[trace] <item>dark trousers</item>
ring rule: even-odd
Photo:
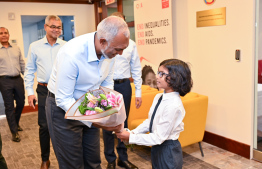
[[[114,136],[111,131],[109,131],[103,130],[104,149],[104,152],[106,160],[110,163],[116,160],[116,155],[114,151]],[[129,80],[119,84],[114,83],[114,89],[123,95],[126,112],[126,117],[128,118],[130,107],[132,92],[131,86]],[[118,140],[118,144],[116,148],[118,153],[119,157],[120,160],[124,161],[128,160],[127,149],[125,146],[125,145],[119,138]],[[125,121],[124,127],[127,128],[127,118]]]
[[[2,94],[3,100],[4,100],[5,112],[8,123],[11,133],[17,133],[18,131],[18,127],[22,111],[24,107],[25,101],[25,97],[24,84],[23,80],[20,75],[19,77],[15,78],[5,78],[1,77],[0,80],[0,90]],[[16,108],[14,108],[14,99],[16,102]]]
[[[2,154],[2,144],[1,133],[0,135],[0,169],[7,169],[7,165],[5,159]]]
[[[59,169],[101,169],[100,146],[100,131],[98,128],[94,127],[89,128],[81,122],[77,120],[69,120],[64,118],[66,112],[59,107],[55,104],[55,98],[47,96],[46,103],[46,113],[49,131],[54,150],[59,164]]]
[[[50,137],[49,133],[48,128],[45,111],[45,107],[46,99],[48,91],[47,87],[39,85],[38,85],[36,90],[38,99],[38,117],[39,133],[40,145],[41,149],[41,153],[42,161],[46,161],[49,160],[50,152]]]
[[[151,149],[151,154],[152,168],[155,169],[182,169],[183,162],[183,158],[181,145],[179,141],[177,140],[167,140],[160,145],[153,146]]]

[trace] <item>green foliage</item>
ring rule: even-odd
[[[86,93],[84,97],[86,98],[82,101],[82,102],[78,108],[80,112],[80,113],[84,115],[86,111],[86,110],[90,110],[90,107],[87,107],[88,101],[87,95]]]
[[[106,111],[107,110],[108,110],[112,108],[112,106],[108,105],[110,106],[104,107]]]
[[[79,108],[80,113],[84,115],[86,110],[87,110],[87,107],[86,107],[82,105],[81,105],[77,108]]]
[[[94,109],[96,108],[87,107],[87,106],[89,102],[88,98],[87,97],[88,94],[86,92],[85,96],[84,100],[83,100],[78,108],[81,114],[85,115],[85,112],[88,110],[100,112],[104,111],[102,109],[96,110]],[[107,106],[106,107],[101,104],[102,99],[103,100],[106,100],[107,102],[107,98],[105,94],[99,94],[100,98],[97,99],[98,106],[104,109],[104,110],[108,110],[112,108],[113,107],[109,105]],[[92,92],[91,94],[93,95]]]
[[[99,94],[102,99],[107,100],[107,98],[105,94]]]

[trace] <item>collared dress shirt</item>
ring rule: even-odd
[[[66,42],[58,38],[57,39],[56,43],[52,46],[48,43],[46,36],[45,37],[39,40],[32,43],[29,48],[28,55],[27,65],[26,65],[24,81],[25,81],[25,87],[28,93],[28,96],[34,94],[33,86],[34,82],[34,77],[35,77],[34,73],[37,72],[37,81],[41,83],[48,83],[52,69],[54,62],[55,59],[59,50]]]
[[[6,48],[0,43],[0,76],[18,76],[20,73],[24,74],[25,68],[25,63],[21,54],[20,48],[18,46],[9,44],[9,46],[10,47]]]
[[[59,51],[54,65],[50,79],[47,86],[49,91],[55,94],[56,105],[61,108],[66,112],[75,102],[78,99],[87,92],[91,90],[97,89],[102,86],[113,89],[113,77],[114,59],[105,59],[104,55],[99,60],[96,53],[95,48],[94,42],[95,32],[87,34],[75,38],[66,43]]]
[[[185,115],[185,111],[181,100],[178,92],[173,92],[169,93],[163,93],[163,97],[161,102],[156,112],[153,122],[152,133],[144,134],[148,132],[152,114],[157,103],[162,94],[157,94],[155,97],[152,105],[149,112],[149,117],[141,124],[135,129],[131,133],[129,139],[129,144],[135,144],[149,146],[160,145],[166,140],[175,140],[179,138],[179,134],[184,130],[184,124],[182,121]]]
[[[135,89],[136,89],[135,92],[136,97],[141,97],[141,87],[142,83],[141,74],[141,66],[139,56],[138,54],[136,45],[134,41],[130,39],[129,42],[129,46],[123,51],[122,55],[117,55],[115,58],[115,63],[114,74],[113,79],[115,80],[119,79],[130,78],[132,73],[132,78],[134,79]]]

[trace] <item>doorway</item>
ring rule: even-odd
[[[254,139],[253,146],[253,157],[254,159],[262,162],[262,47],[261,49],[262,43],[262,1],[257,0],[256,3],[256,39],[255,54],[256,52],[255,61],[255,84],[254,88],[255,88],[254,94],[255,98],[254,119],[254,136],[253,141]]]
[[[130,40],[131,38],[134,42],[135,41],[135,37],[134,20],[134,1],[126,0],[116,0],[114,3],[107,5],[106,6],[104,1],[100,1],[95,3],[95,8],[100,9],[99,11],[98,9],[98,16],[96,16],[96,18],[97,24],[102,21],[102,20],[108,16],[109,16],[114,12],[122,12],[125,16],[126,23],[127,23],[129,28],[130,34]]]
[[[24,54],[25,58],[26,58],[28,54],[28,50],[31,43],[40,39],[44,38],[46,33],[44,29],[45,20],[46,16],[32,15],[23,15],[21,16],[22,26],[23,36],[24,50]],[[62,32],[59,38],[62,39],[66,41],[68,41],[75,37],[74,20],[74,16],[59,16],[62,22]]]

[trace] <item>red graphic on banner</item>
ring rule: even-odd
[[[137,30],[140,30],[144,29],[144,25],[142,24],[137,24]]]
[[[141,64],[142,60],[147,60],[145,61],[151,62],[145,58],[141,56],[140,58],[140,62]]]
[[[143,39],[139,40],[138,41],[138,45],[145,45],[145,40]]]
[[[169,0],[162,0],[162,9],[170,7],[169,6]]]
[[[142,3],[138,4],[136,4],[136,8],[138,9],[143,7]]]

